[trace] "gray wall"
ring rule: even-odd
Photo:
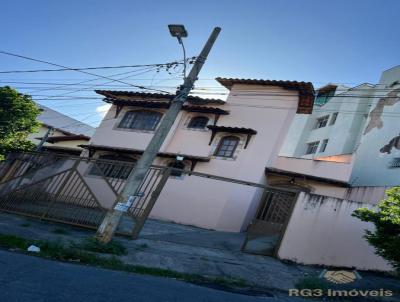
[[[370,114],[366,126],[369,131],[362,133],[360,144],[356,152],[354,166],[350,180],[353,186],[392,186],[400,184],[400,168],[391,168],[390,165],[394,158],[400,158],[400,150],[395,147],[391,148],[387,146],[393,138],[399,136],[400,130],[400,65],[385,71],[382,75],[379,84],[379,90],[376,88],[375,97],[371,109],[374,113]],[[375,110],[381,107],[384,103],[382,114]],[[385,145],[390,153],[380,151]],[[391,95],[386,99],[381,96],[386,96]],[[399,84],[392,84],[398,80]],[[400,140],[397,147],[400,148]],[[381,119],[381,124],[379,121],[379,115]],[[371,123],[372,127],[367,126]]]
[[[366,116],[369,110],[369,106],[372,100],[373,87],[367,84],[363,84],[353,88],[349,88],[344,86],[338,86],[334,96],[323,106],[314,105],[313,115],[297,115],[292,124],[284,144],[280,152],[281,156],[295,157],[300,158],[310,158],[353,153],[358,145],[362,131],[366,121]],[[306,155],[307,143],[321,141],[317,153],[312,155]],[[329,120],[327,126],[321,128],[315,129],[317,119],[329,114]],[[323,139],[329,139],[328,144],[324,152],[320,152]],[[332,126],[330,123],[334,112],[339,112],[336,121]]]

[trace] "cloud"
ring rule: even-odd
[[[99,114],[103,119],[104,117],[110,108],[111,106],[111,104],[106,104],[96,107],[96,112],[99,113]]]

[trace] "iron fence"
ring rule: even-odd
[[[47,165],[51,165],[61,158],[63,158],[56,154],[48,153],[12,153],[7,156],[6,160],[0,162],[0,183],[31,173],[38,169]]]
[[[107,212],[113,209],[117,202],[125,201],[121,193],[128,177],[135,167],[133,162],[104,159],[97,159],[57,154],[32,152],[11,154],[5,161],[0,162],[0,210],[84,227],[95,228],[99,226]],[[262,229],[262,233],[268,233],[272,228],[275,232],[277,222],[281,226],[278,231],[280,237],[290,214],[297,192],[296,190],[284,189],[256,183],[208,174],[162,166],[153,165],[149,170],[137,193],[136,198],[129,208],[124,216],[129,222],[126,229],[120,228],[120,233],[128,234],[136,239],[173,171],[189,177],[193,176],[212,180],[222,185],[227,183],[256,188],[264,191],[265,197],[255,218],[253,227],[249,228],[248,239],[252,236],[252,229],[258,237],[258,230]],[[180,185],[184,191],[185,185]],[[211,197],[213,192],[208,192]]]
[[[123,161],[86,158],[58,154],[30,152],[32,153],[14,153],[9,155],[6,160],[0,163],[0,210],[39,218],[92,228],[98,228],[107,211],[112,210],[116,203],[122,199],[121,193],[129,174],[134,168],[134,163]],[[135,223],[129,230],[120,232],[132,234],[137,233],[137,225],[142,225],[145,219],[143,215],[151,202],[155,203],[154,194],[166,169],[165,167],[152,167],[147,173],[145,178],[140,187],[138,197],[125,214]]]

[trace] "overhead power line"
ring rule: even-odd
[[[76,70],[72,68],[62,65],[42,60],[37,59],[8,52],[7,52],[0,50],[0,53],[6,55],[12,56],[28,60],[37,62],[54,66],[59,67],[73,71],[74,71],[105,79],[121,83],[130,86],[146,90],[158,91],[166,93],[165,92],[165,91],[154,89],[148,88],[144,86],[140,85],[136,85],[126,82],[120,80],[116,80],[112,78],[105,76],[82,70]]]
[[[34,85],[49,85],[49,87],[44,87],[50,90],[56,88],[51,86],[57,86],[61,85],[62,87],[71,86],[88,86],[83,84],[89,82],[99,80],[97,79],[93,79],[81,82],[75,83],[35,82],[19,81],[1,80],[0,78],[0,83],[9,84]],[[358,92],[362,91],[373,92],[390,92],[395,88],[388,88],[384,89],[380,88],[373,88],[369,89],[361,88],[356,88],[348,90],[338,90],[339,94],[334,95],[330,97],[354,96],[346,93]],[[228,94],[225,88],[220,86],[203,86],[199,87],[194,87],[193,91],[200,91],[197,93],[210,94],[221,93]],[[239,94],[242,95],[253,95],[257,96],[262,94],[256,94],[261,92],[266,89],[258,89],[254,88]],[[167,88],[176,89],[178,85],[151,85],[146,88],[154,87],[161,88]],[[111,87],[116,89],[125,88],[125,85],[112,85],[104,84],[104,86]],[[112,75],[111,76],[121,75],[137,71],[131,71]],[[278,92],[283,95],[284,94],[291,95],[294,93],[288,92]],[[24,89],[28,89],[29,86],[18,86],[18,88]],[[151,72],[155,68],[144,68]],[[238,91],[235,95],[239,95]],[[263,95],[268,93],[262,93]],[[366,94],[364,97],[368,97]],[[140,69],[139,71],[145,69]],[[138,80],[137,78],[134,80]]]
[[[41,89],[32,91],[29,93],[49,90],[54,90],[55,88],[59,88],[75,86],[81,85],[86,83],[98,81],[100,79],[94,78],[96,79],[85,80],[73,83],[68,83],[62,84],[59,86],[54,87],[50,87],[47,89]],[[134,75],[140,75],[144,73],[146,73],[140,71],[146,70],[146,72],[149,71],[154,69],[154,67],[146,67],[148,68],[139,69],[139,70],[123,72],[110,75],[107,77],[112,77],[129,74],[131,76],[118,79],[119,80],[125,79],[130,77]],[[109,81],[105,83],[101,84],[106,84],[110,83],[115,82],[114,79],[113,81]],[[87,85],[85,86],[90,87],[94,87],[89,85]],[[127,86],[122,86],[125,87]],[[71,88],[74,89],[76,88]]]
[[[0,71],[0,74],[21,73],[26,73],[47,72],[51,72],[72,71],[97,70],[108,69],[116,69],[129,68],[150,67],[162,67],[175,64],[184,64],[183,62],[173,61],[175,62],[165,63],[150,64],[134,65],[130,65],[108,66],[91,67],[71,68],[49,69],[22,70],[21,70]]]
[[[118,81],[129,78],[134,75],[131,74],[134,71],[128,71],[130,72],[126,72],[112,75],[115,76],[125,74],[130,74],[129,76],[126,76],[122,78],[116,79],[114,79],[105,83],[102,83],[89,86],[87,87],[91,88],[90,91],[95,87],[96,87]],[[91,81],[83,81],[83,82],[67,84],[62,86],[54,87],[47,89],[43,89],[35,90],[32,92],[38,92],[48,90],[62,90],[62,87],[76,86],[75,85],[94,81],[98,79],[95,79]],[[74,89],[71,91],[56,95],[47,97],[48,99],[65,95],[70,94],[81,91],[85,91],[87,89],[81,88],[77,89]],[[139,73],[140,75],[151,70],[147,70],[147,71]],[[155,68],[151,68],[149,69],[153,69]]]
[[[64,87],[71,86],[88,86],[81,83],[85,83],[98,80],[99,79],[92,79],[87,81],[75,83],[66,83],[40,82],[36,82],[8,81],[0,80],[0,83],[7,84],[35,85],[49,85],[48,87],[44,86],[45,88],[54,89],[58,87],[51,87],[54,86],[60,86]],[[362,95],[346,94],[349,93],[362,91],[375,92],[390,92],[395,89],[353,89],[355,90],[343,91],[336,95],[330,96],[333,97],[360,96]],[[260,93],[263,89],[257,90],[247,90],[244,92],[236,93],[233,95],[238,96],[246,95],[257,96],[270,94],[289,95],[294,95],[293,92],[264,93]],[[228,94],[224,88],[218,87],[214,88],[200,87],[194,87],[193,91],[198,91],[198,93],[207,94],[221,93]],[[176,89],[178,85],[151,85],[150,87],[167,88]],[[126,88],[126,86],[118,85],[112,85],[104,83],[103,86],[111,87],[117,90]],[[112,75],[113,76],[136,72],[138,71],[130,71],[126,72]],[[22,88],[27,88],[31,86],[16,86]],[[149,68],[146,72],[154,70],[154,68]],[[363,95],[364,97],[368,97],[368,95]],[[39,86],[34,88],[40,88]]]

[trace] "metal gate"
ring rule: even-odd
[[[255,254],[268,255],[275,255],[280,242],[290,217],[298,194],[294,192],[274,191],[265,191],[261,201],[256,215],[248,229],[246,239],[242,247],[243,251]]]
[[[7,212],[25,215],[42,219],[66,223],[74,225],[95,228],[102,220],[106,212],[105,208],[101,206],[99,202],[77,169],[80,162],[77,160],[68,168],[58,172],[51,173],[42,177],[38,177],[37,172],[45,165],[37,166],[31,164],[43,155],[36,156],[32,155],[29,162],[22,161],[20,157],[9,167],[16,172],[9,180],[0,184],[0,210]],[[22,154],[21,157],[26,159],[26,154]],[[30,173],[26,166],[31,167]],[[25,170],[25,174],[20,173]]]
[[[48,153],[18,153],[10,154],[5,161],[0,162],[0,211],[13,213],[90,228],[97,229],[108,211],[112,209],[120,198],[120,194],[125,184],[127,177],[134,167],[134,163],[112,160],[98,160],[87,158]],[[163,167],[152,167],[148,172],[140,188],[141,195],[128,210],[119,229],[119,233],[136,237],[148,216],[170,173],[170,169]]]
[[[6,160],[0,162],[0,183],[2,183],[11,180],[11,179],[20,177],[32,172],[45,166],[51,165],[61,158],[55,154],[47,153],[12,153],[8,155]]]

